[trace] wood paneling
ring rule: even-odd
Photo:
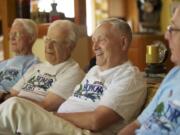
[[[9,41],[8,43],[9,31],[10,27],[15,17],[16,13],[15,0],[1,0],[0,7],[1,5],[2,11],[2,20],[3,34],[4,38],[3,43],[3,47],[4,59],[10,58],[8,57],[10,56],[9,49]]]
[[[38,38],[43,38],[43,36],[45,36],[47,32],[48,28],[50,24],[51,23],[45,23],[41,24],[38,24]]]
[[[75,23],[82,25],[86,25],[86,1],[84,0],[74,0],[75,12]]]
[[[136,4],[136,0],[126,0],[127,8],[127,20],[130,20],[132,24],[132,28],[133,32],[138,32],[139,30],[138,14],[137,5]]]
[[[109,12],[108,10],[109,17],[117,17],[126,18],[128,12],[126,11],[128,10],[127,7],[127,1],[123,0],[108,0],[108,6]]]

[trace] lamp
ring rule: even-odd
[[[147,67],[145,68],[145,72],[148,74],[146,75],[151,74],[159,74],[167,72],[166,71],[166,67],[165,69],[164,62],[165,62],[167,58],[168,52],[167,47],[161,42],[159,41],[154,44],[148,45],[146,47],[146,61]]]

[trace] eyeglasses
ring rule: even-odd
[[[10,39],[15,38],[15,39],[19,39],[20,37],[21,35],[22,37],[22,33],[18,32],[12,32],[14,33],[10,33],[9,36]]]
[[[173,26],[169,25],[167,28],[167,30],[170,34],[174,31],[179,32],[180,30],[180,28],[173,28]]]
[[[43,39],[45,44],[50,44],[59,46],[60,45],[68,44],[69,42],[65,40],[61,40],[63,41],[59,40],[53,39],[47,36],[44,36]]]
[[[60,44],[61,42],[62,41],[58,41],[49,37],[45,36],[44,35],[43,41],[44,39],[45,44]]]

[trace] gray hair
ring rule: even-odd
[[[53,22],[49,27],[48,32],[53,28],[55,28],[59,29],[64,32],[64,31],[67,32],[67,38],[64,40],[68,40],[66,41],[69,42],[74,43],[71,45],[75,45],[78,39],[79,35],[79,31],[77,25],[76,25],[72,22],[68,20],[57,20]]]
[[[12,25],[19,23],[22,24],[22,25],[25,30],[29,35],[32,39],[32,43],[34,43],[37,37],[38,33],[37,25],[32,19],[28,19],[19,18],[15,19]]]
[[[131,43],[132,39],[132,31],[128,23],[121,19],[115,18],[110,18],[106,19],[100,22],[100,23],[97,27],[101,26],[103,24],[107,23],[112,24],[113,28],[115,28],[121,32],[119,33],[121,33],[127,36],[127,38],[129,42],[129,45]]]

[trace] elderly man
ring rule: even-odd
[[[12,98],[3,103],[0,107],[0,134],[13,134],[17,132],[28,135],[44,134],[77,135],[90,135],[94,134],[105,135],[110,135],[117,133],[117,129],[135,117],[140,111],[144,101],[146,93],[145,82],[141,74],[137,68],[132,65],[130,61],[128,61],[128,49],[130,45],[132,37],[132,33],[128,24],[121,20],[112,18],[104,21],[98,26],[93,35],[93,50],[96,56],[96,65],[87,74],[81,83],[75,87],[74,93],[60,106],[57,112],[53,114],[26,100],[17,98]]]
[[[168,27],[168,29],[165,35],[165,37],[169,42],[169,46],[171,50],[171,61],[175,63],[177,66],[172,69],[166,77],[162,83],[154,98],[153,98],[151,102],[147,107],[137,119],[137,120],[133,122],[121,131],[120,131],[119,135],[173,135],[179,135],[180,133],[180,84],[179,86],[180,78],[180,25],[180,7],[178,7],[175,11],[175,12],[172,18],[171,23]]]
[[[7,93],[9,92],[11,88],[23,75],[29,67],[33,64],[38,63],[38,61],[36,57],[32,54],[32,48],[35,41],[37,37],[37,27],[35,23],[32,20],[28,19],[15,19],[12,25],[10,32],[10,39],[11,49],[15,54],[16,55],[12,58],[1,62],[0,65],[0,92]]]
[[[84,72],[80,68],[77,62],[74,61],[71,57],[71,53],[75,47],[78,36],[78,30],[75,24],[69,21],[65,20],[60,20],[52,23],[49,27],[47,34],[44,39],[45,45],[45,56],[48,63],[36,64],[32,66],[11,90],[11,96],[19,96],[33,101],[40,105],[44,108],[50,111],[56,111],[61,103],[71,95],[74,87],[82,80],[84,76]]]

